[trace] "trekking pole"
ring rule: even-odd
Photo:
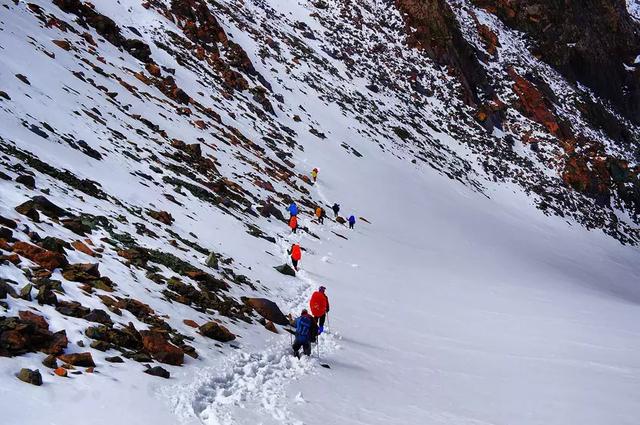
[[[317,357],[320,362],[320,348],[319,350],[320,344],[320,335],[318,335],[317,340],[316,346],[317,348]]]

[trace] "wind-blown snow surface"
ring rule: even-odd
[[[247,236],[239,223],[192,200],[184,210],[173,206],[150,189],[127,184],[132,177],[109,155],[100,173],[112,172],[111,179],[98,175],[104,189],[126,202],[145,204],[153,202],[175,215],[183,230],[197,233],[201,242],[235,258],[248,275],[266,285],[285,312],[299,312],[312,290],[321,284],[327,285],[332,307],[328,334],[321,337],[320,358],[297,361],[287,354],[288,334],[267,337],[261,328],[238,324],[231,328],[242,335],[237,349],[194,341],[201,358],[187,359],[185,367],[169,367],[173,378],[168,382],[142,374],[139,364],[110,365],[97,355],[98,373],[64,381],[44,373],[45,386],[38,388],[21,383],[13,375],[21,367],[41,368],[41,354],[1,360],[0,411],[3,424],[177,424],[466,424],[584,424],[588,425],[635,424],[640,413],[640,307],[640,252],[598,232],[542,215],[519,189],[501,185],[487,190],[489,198],[459,183],[378,150],[354,131],[350,119],[295,90],[286,100],[290,105],[304,105],[332,138],[325,141],[300,137],[304,151],[294,151],[295,171],[305,173],[314,166],[320,167],[320,182],[311,190],[314,199],[342,203],[342,214],[367,217],[371,224],[359,220],[353,232],[330,222],[322,227],[302,219],[321,240],[303,233],[291,237],[282,223],[270,223],[270,234],[277,238],[276,245]],[[100,265],[125,288],[172,318],[175,327],[193,311],[174,303],[169,311],[155,294],[145,294],[120,263],[106,257]],[[283,278],[270,268],[286,258],[286,248],[296,239],[307,249],[298,278]],[[97,170],[68,148],[48,149],[43,141],[39,148],[29,146],[43,157],[65,154],[63,163],[84,175]],[[3,182],[1,188],[4,214],[24,198],[13,193],[14,185]],[[71,342],[84,338],[76,321],[60,319],[53,328],[66,327]],[[191,141],[199,134],[183,124],[168,129]],[[337,141],[346,140],[365,157],[348,156]],[[444,136],[439,141],[467,158],[465,150]],[[80,203],[52,188],[53,193],[73,207]],[[14,136],[27,145],[28,131],[15,129]],[[88,202],[89,212],[99,208]],[[187,221],[186,213],[198,219]],[[25,109],[36,108],[27,101]]]

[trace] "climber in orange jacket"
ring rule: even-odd
[[[311,313],[315,320],[318,325],[318,334],[322,334],[324,323],[325,323],[326,315],[329,311],[329,302],[328,298],[325,293],[326,289],[324,286],[320,286],[318,290],[312,294],[310,301],[310,309]]]
[[[317,207],[315,211],[315,214],[320,224],[323,224],[324,220],[324,218],[326,215],[325,210],[321,207]]]
[[[291,216],[291,217],[289,221],[289,226],[292,230],[293,233],[297,233],[298,223],[297,216]]]
[[[289,252],[291,256],[292,263],[295,270],[298,271],[298,269],[297,265],[301,258],[301,249],[299,245],[294,243],[291,248]]]

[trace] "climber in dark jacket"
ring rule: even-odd
[[[313,320],[306,309],[303,309],[300,317],[295,322],[296,329],[295,334],[295,339],[292,348],[296,357],[300,358],[299,351],[302,347],[304,355],[310,356],[311,352],[311,340]]]
[[[340,209],[340,205],[336,203],[333,204],[332,209],[334,213],[335,217],[337,217]]]

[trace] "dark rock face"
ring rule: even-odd
[[[495,14],[508,26],[526,32],[536,43],[534,54],[558,69],[568,80],[580,82],[589,87],[599,95],[611,101],[623,115],[636,123],[640,123],[640,69],[629,71],[625,69],[624,64],[631,65],[640,52],[640,27],[628,14],[624,0],[553,0],[549,1],[529,0],[472,0],[475,4]]]
[[[151,57],[151,51],[148,45],[139,40],[131,39],[127,39],[121,34],[121,30],[115,22],[107,16],[97,13],[92,6],[79,0],[54,0],[53,3],[65,12],[74,14],[78,16],[82,24],[91,26],[102,36],[114,46],[121,47],[137,59],[143,62],[152,62]]]
[[[480,103],[480,93],[484,91],[489,96],[492,92],[485,73],[477,58],[474,50],[464,38],[459,28],[452,10],[445,0],[395,0],[396,5],[403,14],[407,28],[408,43],[412,47],[423,50],[431,57],[442,65],[451,67],[457,75],[464,88],[464,99],[467,104],[474,105]]]

